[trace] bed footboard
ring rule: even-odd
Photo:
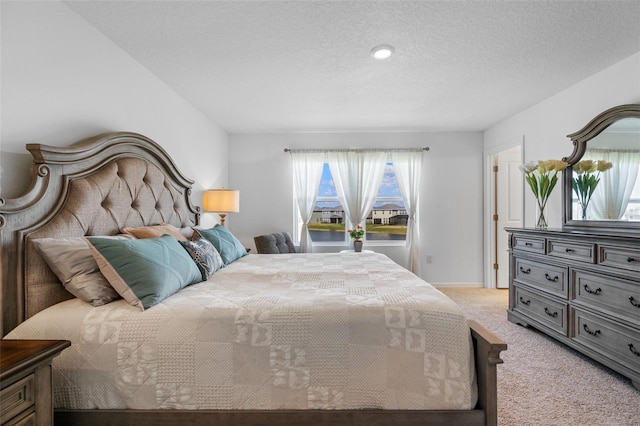
[[[473,343],[478,389],[478,400],[476,408],[483,410],[485,414],[485,425],[497,425],[497,364],[503,363],[499,353],[507,349],[507,344],[475,320],[468,320],[471,332]]]
[[[181,410],[55,410],[55,423],[69,426],[90,424],[96,426],[135,424],[139,426],[222,424],[232,424],[238,426],[246,426],[268,424],[273,426],[301,424],[325,425],[329,424],[358,426],[363,425],[371,426],[392,424],[397,426],[450,425],[455,424],[496,426],[497,422],[497,372],[496,365],[502,363],[500,352],[507,349],[507,344],[473,319],[469,323],[474,349],[474,355],[478,386],[478,401],[475,409],[471,410],[268,410],[264,411],[248,410],[201,410],[197,411]]]

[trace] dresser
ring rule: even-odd
[[[53,358],[70,345],[70,341],[60,340],[4,340],[0,341],[0,425],[5,426],[22,426],[31,425],[44,426],[53,424],[53,410],[51,386],[51,363]]]
[[[506,228],[509,237],[510,263],[509,298],[508,319],[515,323],[535,328],[631,379],[635,388],[640,390],[640,237],[603,235],[580,231],[545,230]]]

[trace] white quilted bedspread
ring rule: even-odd
[[[54,400],[56,408],[83,409],[135,408],[212,409],[345,409],[368,408],[403,409],[473,409],[477,395],[468,324],[460,309],[444,295],[382,254],[308,254],[248,255],[214,274],[209,281],[187,287],[158,305],[143,312],[121,300],[96,308],[77,299],[63,302],[36,315],[10,333],[7,338],[71,339],[72,345],[54,360]]]

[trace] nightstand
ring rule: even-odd
[[[44,425],[53,425],[53,407],[51,385],[51,363],[53,358],[66,348],[70,346],[70,342],[65,340],[4,340],[0,341],[0,422],[1,426]]]

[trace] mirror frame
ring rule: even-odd
[[[597,136],[609,126],[620,119],[629,118],[640,118],[640,104],[625,104],[608,109],[594,118],[580,130],[566,136],[572,140],[575,149],[571,155],[562,159],[570,165],[563,172],[562,196],[563,200],[563,229],[581,231],[591,231],[620,234],[628,234],[632,233],[637,235],[640,230],[640,222],[591,220],[573,220],[572,215],[572,181],[573,173],[572,166],[580,161],[586,150],[588,141]]]

